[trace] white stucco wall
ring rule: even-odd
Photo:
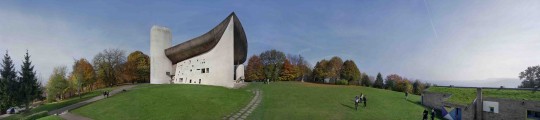
[[[167,48],[171,47],[172,37],[170,30],[168,28],[159,26],[154,26],[151,28],[150,37],[150,63],[151,61],[150,67],[151,71],[150,72],[150,83],[153,84],[163,84],[170,83],[171,78],[165,74],[167,73],[165,72],[171,72],[169,73],[174,74],[171,69],[172,69],[172,64],[170,60],[166,57],[164,50]]]
[[[174,83],[183,84],[201,84],[221,86],[232,88],[235,84],[234,79],[234,34],[233,35],[234,26],[233,17],[229,22],[229,23],[225,31],[220,40],[214,48],[207,52],[189,59],[176,63],[176,69],[175,74]],[[204,67],[204,73],[202,72]]]
[[[499,109],[497,108],[499,108],[499,104],[498,102],[490,101],[483,101],[483,111],[488,112],[490,112],[490,107],[493,107],[494,109],[493,113],[494,112],[495,113],[499,113]]]
[[[244,65],[241,64],[237,66],[236,69],[236,80],[243,79],[245,79],[244,68],[245,68]]]

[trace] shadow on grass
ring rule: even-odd
[[[340,103],[342,106],[349,108],[353,110],[355,110],[354,106],[346,104]]]
[[[414,104],[416,104],[422,106],[423,106],[420,101],[414,102],[416,101],[412,101],[407,99],[406,101],[410,102]]]

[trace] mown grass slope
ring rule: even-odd
[[[136,87],[130,90],[96,102],[72,111],[73,113],[94,119],[101,120],[132,120],[139,119],[143,120],[152,119],[156,120],[173,119],[220,119],[240,109],[248,103],[253,94],[245,89],[230,89],[222,87],[199,85],[160,85],[145,84]]]
[[[348,120],[351,119],[378,120],[393,120],[397,119],[410,120],[415,120],[422,119],[422,113],[424,109],[420,104],[420,97],[416,95],[410,95],[409,100],[405,100],[404,93],[367,87],[355,86],[333,85],[316,84],[312,83],[288,82],[278,82],[269,84],[260,84],[256,83],[251,85],[250,87],[262,89],[263,93],[263,99],[260,106],[253,112],[249,119],[270,119],[275,120],[292,119],[315,120],[340,119]],[[367,97],[367,107],[362,107],[357,111],[354,110],[353,97],[362,93]]]
[[[45,104],[32,109],[30,111],[19,114],[14,114],[4,119],[7,120],[18,120],[24,117],[38,112],[45,111],[50,111],[58,109],[64,107],[83,101],[90,99],[99,95],[104,91],[111,91],[116,87],[112,87],[110,88],[105,88],[99,89],[89,92],[82,94],[82,96],[81,97],[75,96],[69,99],[68,99],[61,101],[58,102],[48,103]]]

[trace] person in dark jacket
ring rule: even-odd
[[[368,106],[367,105],[367,102],[366,97],[364,94],[363,99],[364,107]]]
[[[425,108],[423,112],[423,120],[427,120],[428,118],[428,112]]]

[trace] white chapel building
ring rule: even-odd
[[[246,60],[247,54],[247,39],[243,27],[234,12],[214,28],[208,32],[200,36],[174,46],[171,45],[172,37],[170,30],[168,28],[157,26],[152,26],[150,34],[150,60],[151,64],[150,81],[151,84],[200,84],[220,86],[231,88],[240,85],[244,78],[244,68],[243,64]]]

